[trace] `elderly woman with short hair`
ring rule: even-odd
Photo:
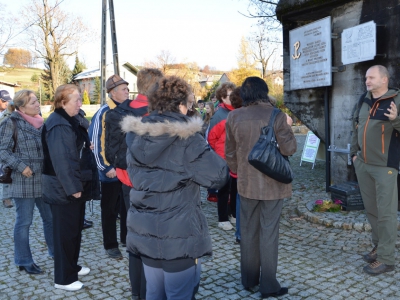
[[[142,118],[130,116],[125,118],[122,123],[122,128],[127,134],[127,168],[133,187],[130,193],[131,206],[128,213],[127,224],[128,228],[127,249],[131,252],[141,256],[147,282],[146,300],[175,299],[192,299],[197,291],[200,279],[201,257],[212,255],[212,247],[206,219],[201,209],[200,186],[208,188],[221,188],[227,180],[228,172],[225,161],[211,151],[201,134],[202,122],[200,118],[186,116],[190,89],[185,81],[177,77],[163,77],[155,84],[148,98],[151,114]]]
[[[30,274],[39,274],[43,271],[34,263],[29,243],[29,230],[32,223],[34,207],[36,205],[43,221],[44,235],[48,248],[48,252],[51,257],[53,256],[53,233],[52,216],[50,206],[43,201],[42,196],[42,183],[43,151],[41,139],[41,134],[44,120],[40,115],[40,105],[33,91],[29,90],[21,90],[15,94],[12,110],[15,109],[10,116],[1,122],[0,129],[1,142],[0,147],[0,162],[12,168],[12,182],[9,193],[15,204],[16,208],[16,217],[14,231],[14,261],[20,270],[24,270]]]
[[[98,176],[91,147],[91,143],[84,122],[77,116],[82,105],[82,100],[78,87],[72,84],[66,84],[57,88],[54,98],[54,111],[46,121],[42,134],[44,156],[43,179],[43,199],[51,205],[53,217],[54,235],[54,280],[56,288],[71,291],[79,290],[84,285],[78,280],[78,276],[88,275],[90,268],[78,266],[78,261],[81,243],[81,233],[84,221],[85,200],[98,199]]]

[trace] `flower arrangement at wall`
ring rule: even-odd
[[[341,205],[343,201],[336,199],[334,201],[330,200],[324,200],[318,199],[320,200],[316,200],[314,206],[313,211],[318,212],[337,212],[341,211],[342,207]]]

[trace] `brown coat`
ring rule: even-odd
[[[229,113],[226,124],[226,141],[225,148],[227,164],[232,172],[238,174],[237,185],[239,195],[250,199],[263,200],[275,200],[290,197],[292,193],[292,185],[281,183],[263,174],[248,163],[248,156],[251,150],[259,138],[261,128],[267,126],[274,106],[269,103],[260,103],[260,104],[239,108]],[[297,144],[293,131],[287,123],[286,116],[284,113],[280,113],[276,116],[274,127],[276,138],[282,154],[287,156],[292,155],[296,152]]]

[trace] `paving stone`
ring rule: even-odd
[[[305,136],[297,135],[299,151],[291,158],[291,164],[297,176],[293,182],[293,196],[289,199],[285,199],[281,218],[279,235],[280,241],[279,249],[278,278],[282,286],[289,286],[289,294],[279,298],[292,300],[335,299],[357,300],[366,299],[400,299],[400,273],[394,272],[373,277],[363,273],[362,269],[366,264],[360,256],[372,249],[370,226],[363,211],[357,211],[334,213],[315,213],[306,208],[318,199],[328,199],[330,195],[325,192],[325,173],[324,162],[318,161],[312,171],[311,165],[303,162],[303,166],[299,167]],[[90,274],[79,279],[85,284],[85,288],[76,292],[69,292],[55,289],[53,280],[53,260],[49,259],[43,235],[42,223],[37,208],[34,213],[34,220],[30,234],[31,249],[36,263],[44,270],[44,274],[34,276],[18,270],[14,265],[13,244],[13,228],[15,220],[15,211],[0,206],[0,225],[2,234],[0,248],[0,299],[52,299],[80,299],[130,299],[130,289],[127,254],[124,248],[120,248],[125,258],[118,260],[108,258],[102,246],[102,240],[99,201],[94,201],[93,213],[87,204],[86,217],[94,221],[94,227],[83,231],[82,242],[79,264],[92,268]],[[216,203],[205,201],[207,190],[201,189],[203,209],[207,218],[213,243],[213,256],[202,260],[202,275],[199,290],[196,299],[210,300],[241,299],[261,299],[257,286],[251,291],[244,290],[240,278],[240,246],[234,243],[235,239],[234,231],[224,231],[218,228],[217,211]],[[400,247],[400,241],[397,241],[396,250]],[[397,258],[395,267],[399,268]]]

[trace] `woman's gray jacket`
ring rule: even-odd
[[[12,168],[12,182],[9,193],[10,197],[15,198],[37,198],[42,196],[42,186],[41,182],[43,159],[43,151],[41,139],[41,134],[43,126],[38,130],[25,120],[18,112],[14,111],[10,116],[2,121],[0,125],[0,135],[1,139],[0,146],[0,162]],[[12,151],[14,144],[13,136],[14,124],[11,118],[16,119],[17,131],[17,141],[14,154]],[[22,173],[28,165],[34,174],[30,177],[25,177]]]
[[[189,118],[179,113],[165,112],[161,114],[154,112],[144,118],[129,116],[124,118],[122,122],[122,130],[127,133],[126,139],[128,148],[127,155],[127,168],[133,187],[130,193],[131,206],[128,212],[127,225],[128,229],[127,242],[128,251],[154,259],[170,260],[185,258],[197,258],[212,254],[212,246],[206,219],[201,209],[200,186],[217,189],[224,186],[228,178],[228,169],[225,161],[212,151],[200,133],[202,128],[202,120],[198,118]]]

